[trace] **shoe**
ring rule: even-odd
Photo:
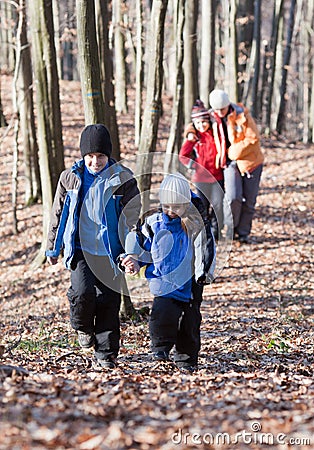
[[[168,352],[164,351],[158,351],[153,354],[153,359],[156,361],[170,361],[169,354]]]
[[[247,244],[249,243],[249,239],[248,235],[239,235],[239,242],[242,243]]]
[[[189,365],[186,365],[182,366],[178,366],[179,370],[183,373],[192,373],[197,370],[197,366]]]
[[[114,358],[108,357],[109,358],[102,359],[98,359],[97,362],[102,368],[107,369],[113,369],[117,366],[116,365]]]
[[[95,337],[94,334],[91,334],[80,331],[78,331],[78,340],[79,344],[83,349],[87,349],[93,347],[95,341]]]

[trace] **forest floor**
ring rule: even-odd
[[[117,368],[109,372],[95,366],[92,352],[82,352],[78,345],[76,335],[70,327],[66,292],[69,282],[69,272],[64,269],[61,261],[55,266],[32,267],[32,262],[41,242],[41,205],[23,206],[23,195],[20,191],[17,215],[19,234],[12,234],[11,188],[12,158],[12,137],[10,133],[1,144],[2,171],[1,176],[0,265],[0,449],[28,450],[39,449],[143,449],[228,448],[237,449],[314,449],[314,255],[314,196],[313,191],[314,147],[263,138],[265,161],[251,243],[240,245],[234,242],[215,282],[205,288],[202,307],[201,346],[199,370],[192,374],[180,373],[172,363],[157,364],[151,360],[148,333],[148,315],[140,320],[127,319],[121,322],[122,338]],[[61,95],[66,165],[78,156],[77,149],[78,137],[84,123],[78,82],[61,83]],[[152,307],[144,280],[138,278],[130,289],[135,308]],[[132,120],[126,114],[120,126],[122,148],[126,155],[134,153]],[[159,149],[164,149],[169,127],[169,110],[161,121]],[[9,88],[4,98],[4,113],[10,117]]]

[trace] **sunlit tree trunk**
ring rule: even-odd
[[[193,1],[186,1],[185,6],[184,42],[184,58],[183,62],[184,74],[184,122],[187,123],[190,121],[190,116],[192,107],[195,101],[199,97],[198,74],[198,70],[199,64],[197,54],[197,22],[199,7],[199,0],[195,0]]]
[[[59,176],[64,167],[64,160],[63,149],[61,116],[59,94],[59,83],[57,71],[56,56],[55,52],[52,8],[52,4],[51,0],[34,0],[29,10],[31,21],[34,73],[36,89],[39,154],[40,171],[42,190],[43,216],[43,235],[41,248],[34,262],[35,266],[41,264],[45,257],[45,250],[53,196],[56,188]]]
[[[25,204],[30,204],[37,200],[41,195],[40,171],[38,157],[38,147],[36,133],[34,112],[33,91],[32,66],[30,47],[27,36],[26,0],[19,0],[19,18],[16,39],[16,55],[19,55],[19,63],[16,67],[17,71],[16,76],[17,102],[17,108],[19,116],[20,131],[21,131],[23,143],[23,155],[25,171]]]
[[[276,73],[277,61],[278,41],[279,27],[279,23],[282,12],[283,4],[283,0],[275,0],[273,11],[272,30],[270,43],[269,48],[269,53],[268,64],[269,68],[268,73],[269,73],[267,83],[262,93],[263,97],[263,101],[262,102],[265,106],[265,120],[263,121],[265,125],[265,132],[268,136],[270,134],[272,127],[272,112],[273,98],[275,78]]]
[[[166,156],[164,164],[164,169],[166,173],[172,170],[174,171],[178,170],[178,159],[173,155],[177,155],[181,146],[182,138],[183,114],[182,115],[183,95],[183,66],[182,68],[184,54],[183,53],[183,37],[185,14],[185,0],[176,0],[175,3],[174,14],[175,22],[174,24],[176,40],[176,73],[175,86],[176,88],[174,93],[171,118],[171,125],[169,137],[166,150]]]
[[[127,92],[125,54],[125,38],[123,32],[123,24],[121,8],[121,3],[125,2],[122,0],[113,0],[112,3],[113,13],[112,17],[113,21],[114,45],[115,74],[115,85],[116,107],[117,112],[127,113]]]
[[[4,127],[7,126],[7,122],[3,112],[2,102],[1,87],[1,77],[0,80],[0,127]]]
[[[260,111],[261,111],[261,105],[259,92],[258,85],[260,74],[260,66],[261,38],[261,0],[255,0],[254,17],[254,29],[253,44],[255,48],[254,63],[254,68],[252,84],[252,89],[251,102],[248,106],[250,107],[251,113],[254,118],[257,119]]]
[[[215,4],[215,0],[202,0],[202,11],[201,46],[201,60],[200,65],[201,69],[200,74],[200,97],[206,106],[208,106],[208,93],[214,88],[215,50],[215,10],[216,12]]]
[[[289,20],[288,23],[288,29],[285,48],[284,53],[282,69],[282,76],[280,90],[280,102],[279,113],[278,113],[276,129],[279,134],[283,133],[285,120],[286,102],[286,98],[285,98],[287,86],[288,66],[289,68],[292,46],[292,38],[293,34],[295,13],[296,5],[296,0],[291,0]]]
[[[140,141],[141,126],[142,114],[142,97],[143,93],[144,71],[144,66],[143,57],[144,53],[143,46],[144,35],[143,18],[143,13],[142,0],[136,0],[136,70],[135,93],[135,145],[138,146]]]
[[[224,15],[226,26],[225,43],[224,41],[225,49],[225,71],[224,88],[229,94],[230,99],[233,101],[238,101],[238,88],[237,77],[238,73],[237,60],[237,44],[236,21],[236,0],[231,0],[228,2],[223,2],[224,10]]]
[[[306,56],[305,64],[306,66],[306,72],[308,76],[309,90],[308,106],[309,112],[308,117],[309,141],[313,143],[314,141],[314,63],[312,55],[312,49],[314,45],[314,36],[311,31],[314,27],[314,1],[310,0],[308,3],[308,8],[305,13],[306,17],[306,22],[308,22],[306,29],[307,37],[306,35],[307,43],[307,47],[308,53]]]
[[[143,212],[147,211],[149,204],[149,190],[151,183],[152,161],[152,153],[156,148],[157,135],[161,109],[161,97],[163,78],[163,60],[164,38],[164,25],[168,0],[154,0],[152,8],[150,30],[150,38],[148,58],[149,62],[148,69],[146,105],[144,111],[139,150],[139,156],[141,167],[138,169],[140,173],[139,185],[142,196]]]
[[[76,0],[77,20],[78,44],[78,51],[79,67],[81,83],[82,96],[85,116],[85,124],[100,123],[105,123],[105,111],[102,93],[98,46],[96,36],[95,7],[94,0]]]
[[[112,156],[117,160],[120,160],[120,143],[115,104],[115,97],[113,81],[113,61],[112,52],[109,46],[109,38],[108,33],[110,18],[110,12],[108,8],[108,3],[101,0],[96,0],[97,22],[97,30],[99,50],[100,67],[102,79],[105,114],[105,124],[108,128],[110,132],[113,148]]]
[[[0,29],[1,48],[0,59],[1,63],[1,67],[8,72],[13,73],[15,66],[14,39],[14,29],[16,24],[17,18],[17,6],[18,2],[8,1],[0,1],[1,24]]]

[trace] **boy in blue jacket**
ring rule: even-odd
[[[200,346],[200,329],[201,319],[200,306],[202,301],[203,285],[212,281],[215,262],[215,247],[214,240],[209,224],[205,225],[198,208],[203,209],[201,199],[191,192],[188,181],[183,175],[176,173],[165,177],[161,184],[159,194],[161,206],[161,210],[146,218],[142,227],[135,232],[131,232],[126,238],[126,252],[134,258],[125,258],[122,264],[126,268],[126,272],[136,272],[140,269],[133,259],[137,258],[139,265],[146,265],[145,275],[149,283],[150,290],[154,297],[149,326],[153,358],[158,361],[168,361],[171,349],[175,346],[174,361],[179,369],[190,371],[197,369],[198,357]]]
[[[79,343],[83,349],[94,347],[95,355],[99,365],[104,368],[114,368],[120,345],[120,325],[119,321],[121,272],[117,264],[117,258],[124,250],[125,235],[136,226],[141,208],[140,196],[136,181],[130,170],[111,158],[112,146],[109,130],[102,124],[93,124],[85,127],[80,136],[80,148],[82,159],[61,173],[56,191],[51,214],[46,254],[48,262],[53,265],[57,263],[59,254],[63,252],[65,267],[71,270],[71,285],[67,293],[70,306],[70,320],[72,328],[78,332]]]

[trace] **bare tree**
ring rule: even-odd
[[[120,160],[120,145],[119,132],[117,122],[115,103],[115,94],[113,81],[114,81],[113,59],[112,52],[109,45],[109,38],[108,34],[110,17],[110,13],[108,7],[108,3],[100,0],[96,0],[97,30],[100,66],[103,88],[105,116],[105,124],[109,129],[113,146],[113,151],[112,155],[116,160]]]
[[[184,119],[185,123],[189,123],[191,110],[194,103],[195,99],[199,97],[198,76],[198,71],[197,42],[197,23],[199,7],[199,0],[187,1],[185,4],[185,12],[184,37],[184,59],[183,63],[184,71]]]
[[[34,67],[34,74],[36,86],[36,94],[38,129],[40,173],[42,190],[43,216],[43,233],[42,244],[38,254],[34,262],[35,266],[41,264],[45,257],[45,252],[47,233],[52,203],[53,194],[56,188],[59,176],[64,167],[61,116],[59,94],[59,83],[57,71],[56,56],[54,42],[54,35],[52,5],[52,0],[35,0],[29,9],[30,13],[32,36],[32,43]]]
[[[257,119],[260,109],[260,100],[259,95],[258,86],[260,71],[260,66],[261,36],[261,0],[255,0],[254,19],[254,28],[253,43],[255,51],[254,52],[254,70],[252,84],[252,90],[251,103],[250,107],[252,116]]]
[[[96,36],[95,4],[94,0],[76,0],[77,20],[78,44],[78,56],[82,95],[85,118],[85,124],[98,123],[105,123],[105,111],[102,93],[98,46]]]
[[[177,170],[176,163],[176,159],[173,158],[173,155],[178,153],[181,146],[182,138],[183,114],[183,93],[184,89],[183,70],[183,65],[184,49],[183,38],[185,15],[185,0],[176,0],[174,4],[174,12],[175,24],[174,22],[176,41],[176,75],[175,84],[176,88],[174,93],[172,111],[170,132],[166,150],[166,155],[164,166],[165,173],[172,169]]]
[[[266,64],[268,72],[267,82],[265,85],[265,89],[262,89],[262,104],[265,105],[265,117],[263,121],[266,134],[270,133],[272,127],[271,122],[271,116],[272,108],[275,77],[277,62],[278,41],[279,27],[279,21],[282,14],[283,4],[283,0],[275,0],[272,17],[272,28],[269,48],[268,49],[268,60]]]
[[[40,173],[38,157],[38,146],[36,132],[34,112],[33,87],[32,64],[30,45],[28,41],[27,32],[26,0],[19,0],[19,16],[16,37],[16,51],[15,82],[15,90],[17,97],[16,109],[19,119],[19,125],[23,141],[23,155],[25,171],[24,173],[25,185],[25,204],[30,204],[36,201],[41,195],[41,190]]]
[[[154,0],[152,7],[150,29],[150,43],[148,55],[149,61],[148,67],[147,88],[146,104],[144,112],[139,149],[139,153],[141,157],[141,163],[139,185],[142,196],[143,211],[147,211],[149,204],[149,190],[151,183],[152,162],[151,153],[155,151],[156,145],[158,127],[161,110],[161,98],[163,78],[163,60],[164,38],[164,25],[167,8],[168,0]]]
[[[126,76],[125,53],[125,37],[123,31],[123,24],[121,6],[121,2],[124,6],[124,0],[112,0],[113,14],[112,20],[113,24],[114,43],[115,65],[115,78],[116,84],[115,88],[116,102],[116,110],[120,112],[127,113]]]
[[[136,0],[136,74],[135,87],[136,91],[135,96],[135,145],[138,146],[140,141],[142,110],[143,80],[144,82],[144,63],[143,58],[144,52],[143,48],[144,32],[143,19],[143,15],[142,0]]]
[[[236,0],[231,0],[228,2],[222,2],[223,6],[223,15],[225,23],[224,53],[225,65],[224,88],[228,91],[230,98],[234,101],[238,100],[238,87],[237,78],[238,72],[237,53],[237,44],[236,21],[236,14],[237,10],[236,5]]]
[[[215,50],[215,0],[202,0],[202,7],[201,5],[202,12],[201,43],[201,53],[200,64],[201,68],[200,75],[200,97],[204,103],[204,104],[208,106],[208,93],[214,88]]]
[[[291,53],[292,47],[292,38],[293,34],[295,13],[296,5],[296,0],[291,0],[290,11],[288,25],[288,29],[285,48],[283,60],[282,71],[282,77],[280,89],[280,102],[279,113],[278,113],[276,130],[280,134],[282,133],[284,128],[286,105],[286,98],[285,98],[287,86],[288,69],[290,62]]]

